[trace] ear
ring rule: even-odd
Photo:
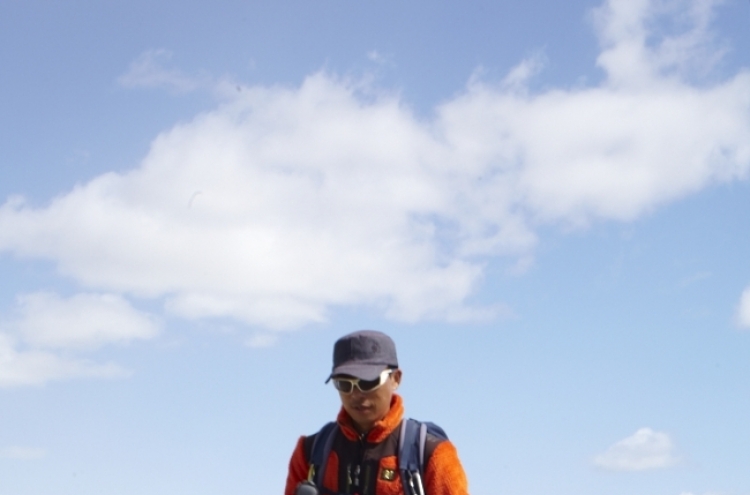
[[[402,378],[402,372],[400,369],[396,369],[391,375],[391,376],[395,383],[395,385],[394,389],[396,388],[400,385]]]

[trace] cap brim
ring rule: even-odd
[[[388,368],[388,365],[378,364],[348,363],[336,367],[326,381],[326,383],[335,376],[342,375],[348,375],[363,380],[376,380],[384,370]]]

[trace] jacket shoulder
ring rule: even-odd
[[[424,466],[427,466],[434,452],[441,443],[448,441],[447,435],[443,429],[433,423],[426,423],[427,427],[424,452]]]

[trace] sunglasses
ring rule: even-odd
[[[389,377],[395,370],[391,369],[387,369],[380,373],[380,377],[373,380],[363,380],[356,378],[332,378],[333,384],[336,389],[344,394],[348,394],[353,391],[355,386],[363,393],[369,393],[379,388],[384,385]]]

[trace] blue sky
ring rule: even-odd
[[[737,0],[650,0],[487,2],[107,2],[12,2],[0,4],[0,434],[0,495],[280,493],[296,437],[313,432],[337,413],[338,396],[325,384],[334,339],[354,329],[375,328],[391,333],[400,349],[407,414],[441,424],[458,446],[474,494],[741,495],[750,493],[748,440],[750,320],[750,58],[750,3]]]

